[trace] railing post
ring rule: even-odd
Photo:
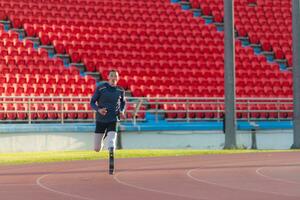
[[[156,97],[155,100],[155,121],[158,122],[158,105]]]
[[[136,126],[136,110],[138,105],[136,104],[134,105],[136,105],[135,109],[132,114],[133,120],[133,125]]]
[[[216,99],[217,109],[217,120],[219,123],[220,119],[220,108],[219,99]]]
[[[133,116],[133,125],[136,126],[136,118],[137,117]]]
[[[276,103],[277,101],[276,105],[278,116],[277,121],[281,121],[280,118],[280,112],[281,114],[280,109],[280,103],[278,99],[277,99]]]
[[[247,113],[248,123],[250,120],[250,111],[251,113],[250,109],[249,105],[250,107],[249,101],[247,98],[246,102],[247,102],[246,106],[247,104]]]
[[[190,112],[189,107],[189,98],[187,98],[186,101],[186,114],[187,122],[191,121],[190,120],[189,115]]]
[[[61,101],[60,100],[61,108],[61,123],[64,124],[64,108],[63,99],[64,101],[63,97],[60,97]]]
[[[31,105],[30,99],[31,99],[29,96],[28,101],[28,123],[31,124],[31,107],[30,109]]]

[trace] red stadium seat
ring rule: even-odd
[[[5,108],[1,106],[0,107],[0,120],[5,120],[7,116],[6,111],[5,113]]]

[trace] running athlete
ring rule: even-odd
[[[117,86],[119,79],[119,73],[115,70],[111,70],[108,75],[108,82],[104,82],[99,85],[93,95],[90,102],[91,107],[96,111],[96,125],[94,141],[94,150],[97,152],[101,151],[103,147],[103,139],[107,137],[107,145],[109,151],[114,151],[116,147],[117,131],[117,122],[119,121],[120,115],[124,115],[125,105],[125,91],[121,88]]]

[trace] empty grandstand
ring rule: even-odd
[[[120,85],[127,89],[130,96],[137,97],[146,97],[141,104],[133,102],[126,117],[133,118],[138,112],[140,120],[145,117],[145,111],[161,113],[168,119],[222,119],[224,106],[219,99],[224,96],[224,47],[222,26],[223,20],[223,0],[196,0],[184,1],[170,0],[150,1],[121,1],[117,0],[107,1],[79,0],[73,1],[51,0],[46,2],[42,1],[29,1],[1,0],[1,57],[0,92],[4,102],[0,108],[2,121],[25,120],[76,120],[93,119],[93,113],[81,97],[90,97],[96,86],[96,81],[102,80],[110,69],[117,69],[121,75]],[[253,1],[240,0],[235,2],[236,54],[236,93],[238,98],[247,98],[237,105],[237,117],[244,119],[260,118],[265,119],[290,119],[292,115],[291,99],[277,99],[271,102],[270,98],[292,98],[292,75],[289,69],[292,65],[291,58],[291,2],[287,0],[274,1],[262,0]],[[193,99],[183,102],[177,102],[176,98],[170,102],[163,99],[148,99],[152,97],[186,97],[200,97],[196,103]],[[211,99],[206,102],[202,98]]]

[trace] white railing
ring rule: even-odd
[[[91,122],[95,121],[95,113],[89,106],[90,97],[58,97],[50,96],[29,97],[7,96],[0,96],[0,122],[25,122],[29,123],[38,122],[58,122],[62,123],[79,121],[82,122]],[[161,97],[157,98],[141,97],[127,97],[127,103],[126,116],[122,121],[131,121],[135,123],[140,120],[145,120],[144,113],[151,114],[156,121],[161,117],[167,117],[168,120],[182,120],[186,121],[201,120],[222,120],[224,115],[224,98],[176,97]],[[238,119],[247,120],[255,120],[265,119],[284,120],[292,118],[293,106],[293,98],[237,98],[236,103],[236,111]]]

